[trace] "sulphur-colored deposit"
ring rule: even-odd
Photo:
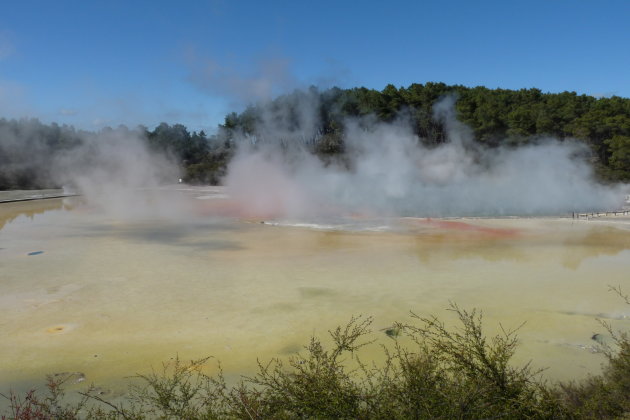
[[[630,292],[630,222],[621,216],[578,221],[571,218],[475,219],[366,218],[357,215],[335,220],[258,220],[233,210],[222,192],[195,189],[169,196],[169,202],[182,201],[178,217],[114,217],[76,198],[0,204],[0,361],[0,390],[41,384],[47,373],[80,372],[88,383],[116,390],[127,376],[159,367],[175,355],[185,359],[215,356],[228,377],[255,372],[256,361],[296,353],[312,334],[320,335],[358,314],[374,316],[374,334],[385,344],[393,340],[382,332],[395,321],[410,321],[409,310],[421,315],[435,314],[450,323],[454,315],[445,310],[452,301],[465,308],[482,308],[488,333],[524,324],[519,332],[521,343],[515,362],[550,368],[544,374],[551,379],[580,378],[597,371],[604,358],[597,352],[593,334],[606,334],[596,318],[612,322],[615,328],[627,329],[630,307],[607,288],[618,285]],[[373,347],[374,358],[382,351]]]

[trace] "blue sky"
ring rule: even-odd
[[[537,87],[546,92],[575,91],[580,94],[630,96],[630,0],[430,1],[181,1],[44,1],[5,1],[0,16],[0,118],[35,117],[88,129],[121,124],[154,126],[160,122],[183,123],[192,130],[212,131],[228,111],[240,111],[247,103],[308,85],[349,87],[360,86],[382,90],[388,83],[401,86],[429,81],[513,89]]]

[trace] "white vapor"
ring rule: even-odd
[[[303,147],[288,148],[278,146],[288,137],[287,128],[276,124],[283,118],[263,118],[261,128],[266,140],[252,148],[251,141],[245,141],[230,165],[225,182],[231,193],[247,209],[262,216],[297,217],[350,213],[411,216],[477,216],[558,215],[572,212],[620,208],[623,201],[623,192],[620,186],[604,186],[596,182],[587,159],[589,152],[585,143],[570,140],[538,139],[518,148],[504,147],[486,148],[473,141],[471,130],[455,119],[454,98],[446,97],[434,106],[434,118],[443,123],[447,133],[447,142],[433,147],[424,146],[405,119],[390,123],[373,122],[368,119],[352,119],[345,122],[344,139],[346,151],[342,164],[324,164]],[[307,100],[300,110],[301,127],[314,127],[313,102]],[[315,134],[292,132],[293,138]]]
[[[248,72],[242,72],[242,66],[223,64],[211,59],[199,59],[194,52],[189,52],[189,61],[191,69],[189,81],[203,91],[211,94],[229,98],[241,104],[246,104],[253,100],[269,100],[273,97],[296,86],[297,82],[293,77],[290,70],[290,60],[282,57],[261,59],[250,64],[247,68],[252,70]]]
[[[181,217],[182,204],[168,196],[158,188],[163,185],[176,183],[179,176],[179,167],[165,156],[151,151],[140,133],[131,130],[119,129],[105,131],[84,139],[84,144],[59,156],[55,163],[56,180],[71,189],[81,193],[90,205],[98,208],[112,218],[123,219],[176,218]]]

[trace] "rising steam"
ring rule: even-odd
[[[617,209],[622,206],[625,186],[607,186],[596,183],[588,160],[590,151],[582,141],[548,139],[533,139],[525,146],[488,148],[474,141],[472,131],[456,119],[453,97],[446,97],[434,106],[434,117],[446,130],[446,141],[438,145],[428,146],[415,135],[408,120],[402,116],[393,122],[384,123],[370,117],[348,119],[343,122],[344,153],[325,162],[311,152],[322,138],[319,128],[319,95],[315,92],[305,92],[299,96],[294,94],[288,106],[261,106],[256,121],[255,134],[236,134],[237,153],[230,163],[224,181],[229,193],[240,205],[240,213],[263,218],[272,217],[296,218],[342,216],[352,214],[375,216],[417,216],[422,217],[475,216],[560,215],[573,212]],[[180,218],[192,210],[182,200],[174,199],[160,186],[174,183],[180,176],[178,166],[162,154],[151,151],[143,132],[118,129],[104,131],[98,134],[83,133],[78,145],[56,153],[45,154],[46,142],[26,142],[10,133],[3,135],[5,151],[32,165],[46,165],[46,170],[56,182],[78,190],[94,205],[116,218]],[[44,157],[36,162],[27,157],[31,155]]]
[[[124,129],[104,131],[95,135],[85,137],[81,146],[72,149],[55,158],[53,174],[59,183],[82,194],[89,204],[117,219],[131,219],[168,218],[181,217],[182,203],[172,199],[160,187],[166,184],[173,184],[179,178],[179,170],[176,164],[165,155],[151,151],[141,132]]]
[[[621,207],[623,194],[619,187],[602,186],[594,181],[592,169],[587,160],[589,149],[580,141],[539,139],[521,147],[485,148],[473,141],[472,131],[455,118],[454,98],[448,96],[434,106],[434,118],[442,122],[447,132],[447,142],[434,147],[426,147],[414,133],[404,117],[392,123],[377,122],[366,118],[345,120],[344,138],[346,153],[342,163],[326,165],[303,147],[287,148],[283,142],[268,139],[287,139],[287,126],[277,123],[285,120],[277,115],[272,118],[262,118],[257,128],[267,141],[252,142],[250,137],[243,140],[236,156],[231,163],[225,182],[231,194],[255,215],[293,218],[355,213],[374,215],[420,216],[496,216],[519,215],[560,215],[568,212],[613,209]],[[290,133],[295,138],[310,137],[302,133],[314,125],[313,103],[311,98],[300,107],[300,115],[304,122],[297,131]]]

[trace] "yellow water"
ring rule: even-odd
[[[320,336],[357,314],[373,315],[375,335],[385,344],[392,341],[381,332],[394,321],[410,321],[409,310],[422,315],[434,314],[452,323],[452,314],[445,310],[450,302],[483,309],[485,323],[490,333],[497,331],[499,321],[506,329],[526,322],[519,332],[521,340],[516,363],[532,360],[535,367],[549,367],[545,374],[551,380],[577,378],[597,372],[604,357],[590,352],[592,334],[605,332],[595,318],[613,319],[615,328],[625,329],[630,307],[608,290],[608,285],[620,285],[630,291],[630,223],[622,218],[593,221],[565,219],[462,219],[446,223],[420,219],[356,220],[356,228],[297,226],[287,222],[263,224],[256,220],[228,216],[217,200],[197,200],[192,194],[175,198],[201,204],[180,218],[149,220],[112,218],[77,199],[58,199],[0,205],[0,374],[0,390],[42,383],[45,373],[84,372],[87,382],[114,389],[121,387],[125,377],[157,367],[177,355],[185,359],[215,356],[229,377],[255,372],[256,361],[296,353],[312,333]],[[374,345],[371,356],[378,357],[381,349]]]

